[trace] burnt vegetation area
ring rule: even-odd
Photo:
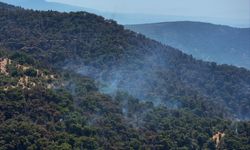
[[[195,60],[192,56],[187,55],[174,48],[162,45],[141,35],[128,30],[124,30],[123,26],[117,24],[113,21],[86,12],[62,13],[51,11],[44,12],[40,11],[26,10],[0,3],[0,36],[1,58],[7,58],[13,62],[4,66],[6,70],[0,74],[0,149],[207,149],[250,149],[250,125],[248,120],[250,112],[250,72],[242,68]],[[225,133],[219,144],[212,140],[213,135],[219,131]],[[25,79],[33,85],[24,85],[19,82]],[[21,70],[16,66],[25,66],[29,68]],[[103,85],[108,91],[104,90]]]

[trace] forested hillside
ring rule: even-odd
[[[239,149],[249,149],[249,131],[250,125],[248,121],[250,112],[250,72],[242,68],[206,62],[198,61],[174,48],[162,45],[143,36],[127,30],[113,21],[86,12],[62,13],[51,11],[46,12],[27,10],[0,3],[0,44],[1,50],[0,125],[0,149],[148,149]]]
[[[145,35],[164,44],[172,46],[181,50],[186,53],[191,54],[195,57],[199,59],[216,62],[222,64],[230,64],[250,69],[250,28],[236,28],[227,26],[198,22],[181,22],[170,22],[158,23],[135,25],[129,25],[125,27],[127,28]]]

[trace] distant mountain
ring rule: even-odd
[[[242,22],[247,22],[246,20],[236,19],[227,19],[212,17],[197,17],[187,16],[165,15],[158,15],[134,13],[122,13],[118,11],[112,12],[112,10],[106,11],[101,10],[97,10],[93,8],[88,8],[75,6],[61,3],[54,2],[50,2],[45,0],[0,0],[0,1],[17,6],[20,6],[27,9],[42,10],[51,10],[63,12],[78,11],[85,11],[99,15],[104,17],[107,19],[111,19],[116,21],[120,24],[126,25],[131,24],[139,24],[150,23],[166,21],[170,22],[171,21],[190,20],[194,21],[213,22],[221,24],[232,25],[236,27],[249,27],[249,23],[244,23]]]
[[[62,12],[79,11],[88,11],[93,12],[94,10],[86,8],[74,6],[69,5],[60,3],[52,2],[48,2],[45,0],[0,0],[0,1],[17,6],[19,6],[23,8],[29,9],[40,10],[54,10]]]
[[[214,61],[221,64],[231,64],[237,66],[244,67],[250,69],[250,28],[235,28],[227,26],[217,25],[207,23],[195,22],[167,22],[163,23],[148,24],[134,25],[130,25],[126,26],[126,28],[143,34],[150,38],[158,41],[164,44],[172,46],[177,48],[188,54],[192,54],[194,57],[208,61]]]
[[[0,1],[17,6],[28,9],[41,10],[51,10],[63,12],[68,12],[75,11],[73,12],[80,11],[85,11],[99,15],[104,17],[108,19],[112,19],[122,24],[133,24],[138,23],[153,22],[162,20],[162,18],[167,18],[171,20],[174,20],[178,18],[180,19],[183,17],[171,16],[154,15],[142,14],[131,14],[127,13],[111,12],[106,12],[88,8],[79,7],[60,3],[53,2],[49,2],[45,0],[0,0]]]

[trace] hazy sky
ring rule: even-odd
[[[46,0],[49,1],[64,3],[79,6],[101,10],[113,12],[139,13],[148,14],[176,15],[179,16],[194,16],[209,17],[213,17],[233,19],[250,19],[250,0]]]
[[[120,24],[135,24],[150,23],[172,21],[196,21],[207,22],[217,24],[228,25],[236,27],[250,27],[250,0],[0,0],[14,5],[21,6],[25,8],[43,10],[48,10],[67,11],[65,12],[74,11],[79,11],[83,10],[100,15],[106,18],[116,20]],[[69,4],[73,6],[79,6],[77,7],[73,7],[66,5],[61,5],[57,3]],[[48,3],[50,2],[58,2],[56,3]]]

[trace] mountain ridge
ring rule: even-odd
[[[183,22],[168,22],[152,24],[136,25],[126,26],[126,28],[144,34],[148,37],[161,42],[161,43],[169,45],[176,47],[189,54],[191,54],[196,58],[210,61],[214,61],[221,64],[230,64],[242,67],[249,68],[250,64],[249,60],[250,56],[249,52],[250,46],[250,28],[236,28],[228,26],[211,24],[210,23],[194,22]]]
[[[134,24],[126,24],[123,26],[129,26],[144,25],[153,25],[151,24],[156,25],[163,25],[167,23],[189,23],[200,24],[204,24],[218,26],[233,28],[242,29],[250,29],[249,27],[236,27],[228,25],[223,24],[219,24],[207,22],[197,21],[192,21],[184,20],[182,21],[166,21],[158,22],[150,23]]]

